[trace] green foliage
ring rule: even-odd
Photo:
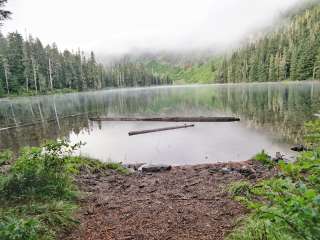
[[[0,175],[0,240],[19,240],[24,239],[33,240],[50,240],[55,239],[57,232],[64,231],[78,223],[73,219],[75,210],[77,210],[77,206],[75,202],[77,194],[77,189],[73,181],[73,175],[78,174],[82,171],[88,171],[93,173],[102,171],[108,169],[113,169],[121,173],[127,173],[127,170],[119,164],[105,163],[80,157],[74,157],[70,154],[82,145],[82,143],[71,145],[64,141],[50,142],[39,148],[27,148],[23,149],[20,155],[12,165],[7,175]],[[1,159],[8,159],[12,157],[11,152],[7,151],[0,155]]]
[[[2,218],[0,222],[0,239],[5,240],[22,240],[26,239],[31,240],[38,240],[39,238],[38,232],[40,228],[40,223],[37,221],[33,219],[23,219],[17,218],[14,216],[9,216]]]
[[[232,184],[231,185],[229,190],[230,194],[234,197],[244,197],[248,198],[250,197],[252,192],[251,191],[251,184],[249,182],[245,181],[239,181]]]
[[[280,171],[279,177],[263,181],[250,187],[245,184],[239,183],[237,187],[233,187],[232,193],[237,196],[241,196],[241,199],[252,211],[251,215],[243,223],[240,227],[229,236],[230,240],[246,239],[259,240],[257,239],[286,240],[314,240],[319,239],[320,233],[320,148],[314,150],[301,153],[295,162],[289,163],[280,162],[278,167]],[[308,127],[318,125],[314,122],[306,124]],[[265,160],[265,156],[260,158]],[[250,194],[246,193],[250,190]],[[313,130],[318,128],[312,128]]]
[[[126,175],[129,174],[129,173],[128,169],[122,166],[122,164],[118,163],[114,163],[108,162],[110,163],[105,163],[104,165],[107,169],[111,169],[117,171],[118,173]]]
[[[20,199],[27,198],[31,196],[62,198],[67,196],[72,197],[72,187],[70,176],[68,175],[66,161],[67,157],[66,154],[76,149],[79,145],[69,146],[66,142],[62,141],[60,142],[46,144],[44,148],[27,148],[23,150],[21,155],[13,165],[7,178],[2,187],[3,197],[14,199]]]
[[[261,153],[259,153],[253,157],[253,159],[260,162],[265,165],[270,167],[274,166],[274,160],[273,162],[271,158],[263,149]]]
[[[125,175],[129,174],[129,173],[128,169],[124,167],[121,163],[117,163],[109,162],[105,163],[95,159],[80,157],[71,157],[66,160],[67,168],[68,172],[74,174],[79,174],[81,170],[82,171],[85,171],[94,173],[101,172],[108,169],[114,170],[120,174],[124,174]]]

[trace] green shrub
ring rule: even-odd
[[[0,180],[0,199],[1,203],[0,208],[0,239],[9,240],[17,239],[22,240],[27,240],[53,239],[57,231],[60,231],[76,223],[73,219],[73,214],[77,207],[74,202],[75,198],[75,186],[72,180],[72,176],[68,170],[68,166],[71,152],[80,146],[79,144],[70,146],[69,144],[63,141],[49,143],[40,148],[25,148],[14,163],[6,176],[3,175]]]
[[[271,167],[273,167],[275,165],[274,161],[272,161],[271,157],[264,151],[266,150],[262,150],[262,151],[263,152],[259,153],[253,157],[253,159],[260,162],[264,165]]]
[[[20,155],[12,165],[10,171],[5,175],[0,175],[0,240],[50,240],[55,239],[56,233],[67,229],[78,223],[73,218],[74,213],[77,208],[75,202],[77,194],[76,187],[73,181],[73,176],[84,170],[95,173],[102,172],[107,169],[113,169],[120,173],[125,174],[129,171],[120,164],[114,163],[103,163],[99,161],[86,158],[72,156],[71,153],[82,145],[82,143],[71,145],[64,141],[50,142],[39,148],[27,148],[23,149]],[[12,158],[11,153],[6,152],[1,155],[3,160]]]
[[[46,144],[43,148],[27,148],[23,150],[22,154],[13,165],[8,176],[2,185],[3,197],[17,200],[35,196],[47,198],[59,198],[72,197],[74,188],[70,176],[67,171],[66,159],[69,157],[66,154],[72,149],[74,149],[79,145],[69,146],[66,142],[63,141],[59,142]]]
[[[31,219],[21,219],[14,216],[9,216],[4,218],[0,219],[0,239],[3,240],[39,240],[39,236],[38,232],[40,228],[40,224],[37,220]]]

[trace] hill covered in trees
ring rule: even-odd
[[[235,51],[229,56],[225,57],[221,64],[217,68],[216,81],[224,83],[235,82],[249,82],[295,80],[320,79],[320,4],[317,3],[306,9],[301,10],[297,12],[273,32],[268,34],[262,38],[252,42],[246,46]]]
[[[80,91],[94,89],[101,89],[107,87],[122,87],[145,86],[165,84],[170,84],[173,82],[164,74],[150,74],[141,64],[118,61],[106,67],[96,61],[95,55],[92,51],[89,57],[79,50],[75,52],[67,50],[61,52],[55,44],[44,46],[39,39],[29,38],[24,40],[21,34],[16,33],[9,33],[7,37],[0,35],[0,96],[12,94],[20,94],[24,93],[31,94],[45,93],[52,92],[63,89],[76,90]]]
[[[204,83],[212,83],[215,78],[215,65],[217,65],[218,60],[213,57],[217,54],[213,51],[209,50],[204,50],[191,51],[171,52],[166,51],[148,52],[144,52],[137,54],[131,54],[127,57],[130,62],[143,65],[148,73],[158,75],[166,75],[176,84]]]

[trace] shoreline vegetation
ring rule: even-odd
[[[81,147],[81,143],[72,146],[63,141],[48,143],[41,147],[25,148],[14,161],[11,151],[5,151],[0,154],[0,197],[2,204],[0,208],[0,238],[5,240],[28,239],[86,239],[98,234],[95,239],[100,240],[107,236],[124,236],[117,230],[130,228],[126,218],[121,222],[127,226],[113,226],[124,210],[139,212],[135,207],[144,208],[135,216],[139,217],[131,227],[136,226],[142,236],[149,237],[147,229],[140,229],[143,222],[151,223],[153,215],[147,216],[144,201],[149,202],[148,206],[155,211],[165,211],[166,215],[159,218],[159,226],[167,227],[161,222],[173,217],[172,224],[177,224],[177,229],[183,225],[177,217],[185,216],[186,218],[210,221],[214,226],[208,223],[197,230],[192,229],[191,222],[185,221],[186,226],[190,227],[189,236],[198,236],[196,232],[202,229],[203,239],[256,240],[260,239],[301,240],[316,240],[320,235],[320,194],[319,190],[320,160],[320,121],[306,123],[306,143],[315,150],[302,152],[295,162],[287,163],[281,160],[275,161],[263,151],[255,156],[255,160],[239,163],[232,163],[177,167],[168,172],[147,174],[132,171],[117,163],[103,163],[97,160],[71,156],[72,152]],[[216,204],[231,204],[233,213],[224,220],[218,217],[227,209],[216,210]],[[96,222],[109,209],[120,209],[120,212],[116,211],[109,222]],[[94,228],[96,224],[102,224],[101,228],[112,225],[115,229],[93,232],[89,226]],[[172,237],[183,236],[179,232],[166,232]],[[191,202],[200,208],[196,211],[189,210]],[[212,236],[215,227],[221,228],[219,234]],[[114,208],[110,207],[115,201],[122,202]],[[189,209],[187,215],[180,209]],[[204,216],[202,210],[208,211]],[[163,203],[159,209],[159,201]],[[131,201],[132,205],[127,206]],[[162,229],[152,229],[158,231]]]
[[[72,145],[72,146],[63,141],[48,143],[41,147],[26,148],[22,150],[18,158],[13,161],[13,154],[9,151],[5,151],[0,154],[0,198],[1,202],[0,211],[0,239],[5,240],[20,240],[24,239],[33,240],[46,240],[57,239],[58,235],[77,225],[77,220],[73,217],[78,208],[77,203],[78,199],[85,196],[78,189],[73,179],[82,171],[94,172],[107,170],[108,169],[123,174],[128,174],[127,170],[119,164],[113,163],[103,163],[99,161],[80,157],[74,157],[69,155],[82,144]]]

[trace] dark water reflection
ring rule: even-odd
[[[272,152],[279,151],[288,152],[288,144],[300,142],[303,129],[303,122],[315,118],[314,114],[320,113],[320,82],[296,82],[290,83],[216,85],[174,87],[166,87],[143,89],[116,90],[27,98],[19,98],[11,100],[0,100],[0,149],[10,148],[16,151],[25,145],[38,146],[47,139],[67,138],[74,142],[81,140],[87,141],[87,145],[83,149],[81,153],[108,160],[131,162],[165,162],[179,164],[239,160],[246,159],[256,152],[264,148]],[[88,120],[89,115],[128,116],[214,116],[236,115],[242,118],[242,123],[202,124],[197,124],[194,129],[183,130],[132,137],[127,136],[127,131],[166,126],[171,126],[177,124],[152,123],[93,123]],[[8,127],[18,126],[30,123],[35,123],[31,126],[6,129]]]

